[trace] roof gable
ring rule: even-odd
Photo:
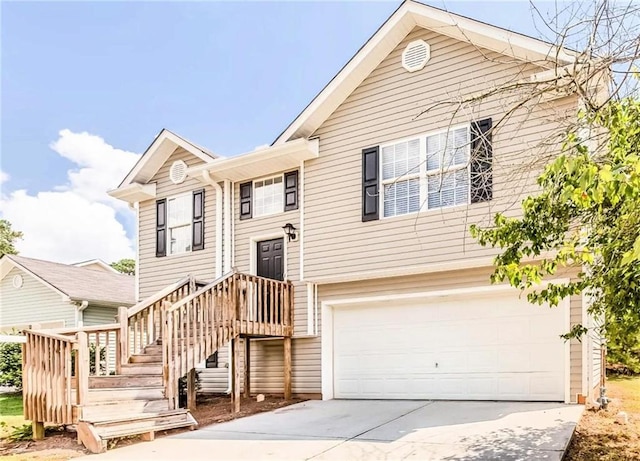
[[[555,62],[563,66],[574,61],[574,54],[537,39],[513,32],[410,0],[406,0],[391,16],[273,143],[273,145],[282,144],[292,139],[311,136],[331,114],[364,80],[407,35],[417,26],[493,51],[525,61],[550,65]]]
[[[157,172],[179,146],[203,161],[209,162],[219,157],[207,150],[185,139],[164,128],[157,136],[119,186],[118,189],[123,189],[133,184],[146,184]]]
[[[5,277],[13,267],[17,267],[40,281],[57,293],[76,301],[86,300],[93,304],[118,306],[123,305],[127,306],[135,304],[135,278],[132,276],[84,267],[80,267],[14,255],[4,255],[0,261],[0,272],[1,278]]]

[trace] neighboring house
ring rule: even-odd
[[[118,306],[132,306],[135,302],[135,277],[120,274],[102,261],[93,260],[71,265],[63,264],[13,255],[5,255],[0,261],[0,332],[36,328],[52,328],[75,327],[114,323]]]
[[[552,115],[576,113],[579,101],[575,95],[564,95],[527,108],[526,114],[494,134],[491,124],[503,115],[504,107],[499,96],[453,115],[451,106],[442,105],[418,117],[421,110],[437,101],[476,94],[515,79],[533,79],[552,68],[573,63],[574,55],[544,42],[407,0],[269,147],[229,158],[220,157],[163,129],[119,187],[109,193],[135,206],[138,222],[137,299],[146,298],[188,274],[209,282],[234,269],[268,278],[292,280],[295,288],[292,381],[294,394],[326,399],[336,398],[525,400],[575,402],[592,394],[600,380],[593,340],[564,342],[559,336],[577,322],[587,322],[586,305],[578,295],[552,309],[529,305],[516,289],[488,282],[496,250],[479,246],[468,235],[468,224],[487,220],[498,210],[518,211],[519,198],[535,190],[535,170],[514,180],[509,169],[527,163],[524,146],[535,146],[556,128]],[[283,393],[283,340],[266,339],[252,341],[251,381],[254,392]],[[228,387],[226,347],[211,362],[216,369],[201,374],[205,391],[223,391]],[[562,273],[559,278],[576,277],[577,271]]]

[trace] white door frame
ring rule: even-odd
[[[250,275],[257,275],[257,243],[263,241],[278,239],[283,238],[283,279],[288,281],[288,239],[282,231],[278,233],[272,233],[261,235],[251,236],[249,240],[250,252]]]
[[[322,316],[321,357],[321,387],[323,400],[330,400],[334,398],[334,370],[333,355],[334,308],[357,304],[384,302],[403,300],[417,300],[456,295],[462,295],[482,293],[499,293],[517,290],[509,285],[497,285],[481,286],[424,292],[382,295],[366,297],[357,297],[325,300],[321,302]],[[565,341],[564,349],[565,389],[565,403],[570,403],[571,399],[570,390],[570,341]],[[568,333],[570,326],[570,300],[568,296],[562,300],[557,308],[564,309],[564,327]],[[543,282],[543,286],[551,282],[558,283],[567,283],[569,279],[556,279]]]

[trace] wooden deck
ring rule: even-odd
[[[185,376],[189,379],[189,401],[195,403],[194,368],[223,346],[230,344],[233,364],[237,364],[240,356],[238,338],[281,337],[285,340],[284,379],[285,398],[291,398],[291,338],[293,331],[293,287],[291,283],[233,272],[209,284],[200,284],[190,277],[184,279],[131,308],[120,307],[116,323],[84,328],[35,331],[25,330],[26,341],[23,346],[23,387],[25,418],[34,421],[34,434],[39,436],[44,423],[59,424],[83,423],[83,434],[91,440],[84,440],[86,447],[105,448],[104,438],[113,433],[121,434],[134,424],[138,434],[145,426],[145,421],[152,421],[151,427],[162,427],[161,416],[167,424],[194,424],[194,419],[187,414],[183,420],[178,409],[178,378]],[[122,428],[112,421],[112,432],[95,429],[105,424],[98,422],[106,417],[98,403],[103,401],[131,402],[130,408],[147,408],[141,402],[150,402],[162,409],[155,420],[139,409],[122,421]],[[235,412],[240,410],[240,366],[233,366],[232,387],[232,402]],[[248,392],[249,380],[245,376],[245,386]]]

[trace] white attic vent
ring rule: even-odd
[[[179,184],[183,182],[186,178],[186,174],[187,166],[185,162],[181,160],[177,160],[170,166],[169,176],[171,180],[174,184]]]
[[[23,277],[19,274],[13,276],[12,283],[13,287],[17,289],[21,288],[23,285]]]
[[[410,72],[414,72],[423,69],[430,58],[430,46],[423,40],[417,40],[409,43],[402,54],[402,64],[405,69]]]

